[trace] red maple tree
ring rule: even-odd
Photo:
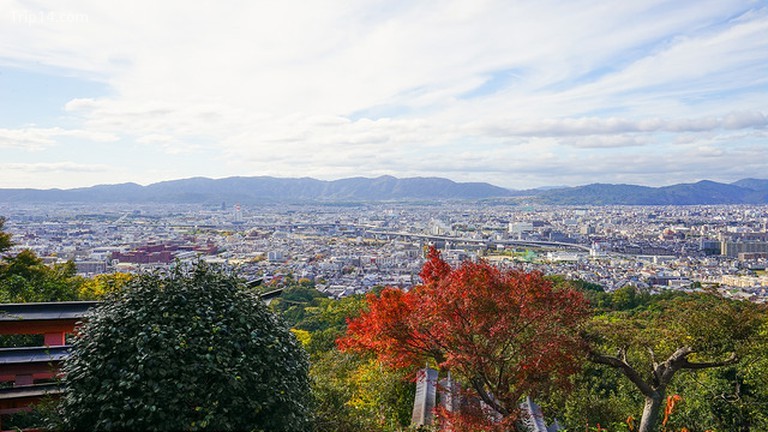
[[[484,261],[463,263],[455,269],[442,260],[438,251],[432,248],[420,274],[424,283],[407,292],[387,287],[379,295],[369,294],[367,298],[367,312],[349,322],[347,334],[337,342],[341,349],[373,351],[383,361],[397,367],[414,367],[430,360],[462,381],[468,397],[478,399],[495,413],[489,416],[442,413],[456,418],[447,420],[453,430],[512,430],[518,414],[518,406],[523,395],[535,395],[554,386],[565,385],[567,377],[577,371],[586,351],[577,331],[589,313],[588,303],[579,291],[568,288],[555,289],[541,273],[499,269]],[[494,416],[500,421],[488,421]]]

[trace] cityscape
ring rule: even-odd
[[[765,0],[408,0],[283,0],[278,2],[3,0],[0,9],[0,431],[519,432],[764,432],[768,430],[768,5]]]
[[[514,206],[473,202],[451,201],[418,203],[398,202],[344,203],[249,206],[224,202],[217,206],[188,205],[60,204],[0,206],[0,214],[8,215],[7,228],[16,242],[15,250],[30,249],[49,263],[74,261],[81,276],[118,272],[139,273],[188,261],[202,260],[227,266],[246,279],[261,279],[265,285],[278,288],[303,279],[334,298],[369,292],[374,286],[391,286],[407,289],[421,282],[418,277],[428,245],[441,249],[446,260],[455,265],[464,260],[483,259],[501,266],[533,270],[600,285],[609,291],[628,286],[655,291],[713,288],[728,297],[756,302],[768,302],[768,206],[535,206]]]

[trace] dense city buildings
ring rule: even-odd
[[[264,284],[278,286],[293,283],[312,283],[319,289],[337,297],[364,292],[381,285],[407,288],[418,282],[425,249],[429,244],[438,247],[449,262],[482,258],[501,266],[513,266],[595,283],[611,290],[630,285],[651,290],[716,288],[728,296],[762,302],[768,300],[768,279],[765,269],[768,258],[768,206],[586,206],[579,207],[511,205],[504,202],[423,202],[345,203],[248,206],[244,205],[98,205],[0,205],[0,215],[7,216],[7,230],[13,234],[16,250],[30,248],[49,262],[74,260],[79,272],[85,276],[111,272],[138,272],[201,259],[229,266],[246,279],[262,279]]]
[[[764,254],[768,253],[768,232],[738,232],[732,233],[724,233],[721,237],[721,255],[732,257],[737,257],[743,254]]]

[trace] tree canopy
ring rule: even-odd
[[[69,301],[81,299],[80,288],[85,279],[76,276],[76,266],[71,262],[48,266],[33,252],[29,250],[24,250],[13,256],[7,256],[0,263],[0,302],[34,302]]]
[[[31,250],[23,250],[14,255],[3,255],[12,247],[11,235],[3,230],[5,221],[5,217],[0,217],[0,303],[26,302],[68,301],[81,299],[80,288],[85,279],[76,276],[76,268],[73,262],[68,262],[49,266]]]
[[[310,375],[313,395],[315,400],[314,413],[315,430],[322,431],[354,432],[358,431],[377,432],[392,432],[401,431],[410,424],[415,386],[405,371],[386,366],[369,353],[337,351],[335,340],[345,334],[348,320],[359,315],[365,303],[364,297],[359,295],[348,296],[338,300],[330,298],[313,288],[312,284],[299,280],[298,284],[285,289],[280,296],[269,303],[272,309],[283,315],[310,355],[311,362]]]
[[[11,240],[11,234],[4,231],[4,226],[6,221],[6,217],[0,216],[0,254],[4,253],[9,249],[10,249],[13,244]]]
[[[564,383],[568,376],[578,371],[585,352],[578,330],[589,314],[588,304],[581,293],[568,287],[557,289],[539,273],[529,273],[513,270],[503,271],[485,262],[465,262],[455,269],[442,260],[435,248],[431,250],[420,275],[424,283],[407,292],[387,288],[378,296],[372,294],[367,297],[368,310],[350,322],[346,337],[338,341],[343,349],[374,351],[382,361],[400,367],[423,365],[427,359],[466,383],[467,396],[481,399],[502,420],[495,425],[486,424],[488,416],[480,416],[472,421],[460,421],[469,431],[484,428],[513,428],[518,416],[518,405],[524,394],[535,395]]]
[[[740,359],[753,357],[763,337],[761,331],[766,321],[765,309],[748,302],[729,300],[710,293],[676,293],[647,297],[643,300],[631,290],[622,290],[613,294],[613,309],[597,314],[590,324],[588,333],[591,345],[590,358],[595,363],[613,368],[623,375],[631,384],[645,403],[638,430],[644,432],[653,430],[660,418],[663,405],[679,372],[691,372],[736,365]]]
[[[303,431],[310,429],[310,394],[307,356],[282,321],[269,311],[256,294],[247,291],[236,277],[201,263],[187,271],[177,268],[166,274],[148,274],[132,279],[123,289],[108,296],[82,327],[73,345],[71,356],[64,365],[66,391],[59,408],[61,427],[70,430],[213,430]]]

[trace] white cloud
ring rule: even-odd
[[[159,152],[180,175],[311,175],[328,179],[349,175],[449,173],[459,180],[492,180],[511,185],[517,172],[536,185],[564,183],[579,176],[567,168],[576,160],[594,177],[627,178],[627,161],[658,160],[697,146],[733,162],[765,173],[765,163],[740,164],[736,159],[748,155],[727,149],[748,147],[756,138],[745,135],[727,144],[716,137],[766,129],[768,108],[768,9],[748,0],[605,2],[586,1],[355,1],[306,2],[290,0],[270,3],[128,2],[109,5],[82,1],[30,3],[6,0],[8,14],[0,17],[0,65],[55,68],[109,84],[110,94],[76,97],[61,107],[67,124],[21,129],[0,129],[0,148],[48,151],[64,136],[88,141],[129,143],[135,151]],[[660,164],[647,163],[631,174],[641,182],[656,181]],[[135,182],[155,177],[146,166],[134,166]],[[696,158],[682,157],[675,162],[692,171]],[[564,181],[538,174],[548,171],[564,176]]]
[[[566,145],[572,145],[579,148],[592,148],[596,149],[605,148],[634,147],[645,146],[649,141],[645,138],[621,134],[619,135],[611,135],[607,136],[593,135],[578,138],[570,140],[560,140]]]
[[[3,188],[28,188],[32,186],[39,189],[62,188],[71,188],[82,186],[83,182],[90,185],[98,183],[105,175],[110,176],[110,183],[116,183],[125,182],[128,174],[123,170],[103,164],[87,164],[69,161],[56,162],[8,163],[0,161],[0,172],[6,173],[8,177],[3,180]]]
[[[85,111],[94,109],[98,107],[98,102],[92,98],[76,98],[66,103],[64,107],[65,111],[72,112]]]
[[[44,130],[28,128],[26,129],[0,129],[0,148],[18,148],[33,151],[40,150],[44,148],[55,144],[55,142],[51,137],[51,135]]]
[[[166,144],[171,143],[175,141],[174,137],[170,135],[160,134],[151,134],[149,135],[142,136],[136,139],[136,142],[142,144]]]
[[[481,124],[481,128],[490,129],[494,134],[529,136],[575,136],[601,134],[669,132],[694,132],[709,131],[721,129],[738,129],[761,128],[768,126],[768,120],[762,112],[731,112],[724,117],[712,117],[669,119],[658,118],[636,119],[614,117],[600,118],[596,117],[582,118],[548,119],[526,122],[520,122],[507,125]]]
[[[762,128],[768,126],[768,119],[765,114],[758,112],[752,111],[750,112],[737,112],[728,114],[723,120],[723,127],[727,129]]]
[[[53,163],[0,163],[0,170],[16,171],[20,171],[37,174],[42,173],[56,174],[57,173],[80,173],[85,172],[89,173],[109,171],[109,167],[105,165],[99,165],[83,164],[71,162],[57,162]]]
[[[51,128],[44,128],[28,127],[30,128],[12,129],[0,129],[0,148],[16,148],[31,151],[39,151],[52,146],[56,146],[56,137],[68,137],[97,142],[110,142],[115,141],[119,138],[114,134],[96,131],[74,129],[68,130],[57,127]]]

